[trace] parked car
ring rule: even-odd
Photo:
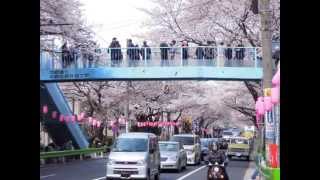
[[[187,164],[200,164],[201,160],[201,154],[200,139],[198,135],[188,134],[179,134],[171,137],[170,141],[175,141],[179,142],[183,144],[183,147],[187,153]]]
[[[186,152],[183,148],[183,146],[181,143],[173,141],[159,141],[159,146],[161,159],[161,163],[160,168],[163,169],[176,169],[179,173],[184,168],[186,168],[187,164],[187,156]]]
[[[250,157],[251,148],[249,139],[242,137],[234,137],[229,139],[230,142],[228,146],[227,156],[230,158],[235,157],[233,156],[240,157],[245,157],[248,161]]]
[[[117,178],[134,179],[149,179],[153,178],[158,180],[160,177],[160,154],[157,136],[151,133],[123,133],[115,140],[107,161],[107,170],[106,175],[107,179]]]

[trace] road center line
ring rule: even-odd
[[[207,166],[202,166],[194,170],[179,178],[176,180],[182,180],[194,173],[206,167]]]
[[[50,175],[40,176],[40,179],[42,179],[53,176],[56,176],[56,174],[48,174]]]

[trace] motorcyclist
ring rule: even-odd
[[[212,152],[209,152],[208,160],[211,162],[214,162],[215,161],[219,163],[220,165],[224,163],[226,159],[225,154],[225,153],[219,150],[217,145],[213,145],[211,151]]]
[[[224,151],[221,151],[219,150],[217,145],[214,145],[209,153],[208,157],[208,161],[212,163],[213,165],[215,162],[219,162],[218,163],[222,169],[223,171],[223,173],[225,177],[224,179],[226,180],[230,179],[229,178],[226,171],[225,166],[227,165],[228,161],[227,159]]]

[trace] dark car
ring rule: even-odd
[[[209,153],[209,152],[213,145],[213,141],[212,138],[200,138],[201,146],[201,160],[204,160],[204,156],[205,158]]]

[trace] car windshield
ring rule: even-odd
[[[160,151],[174,151],[174,152],[178,151],[178,144],[163,143],[160,143],[159,145]]]
[[[132,138],[118,138],[114,144],[112,151],[115,152],[146,152],[148,148],[148,141],[147,139],[137,138],[138,139]]]
[[[234,134],[231,132],[223,132],[223,135],[226,135],[229,136]]]
[[[244,139],[232,139],[231,142],[233,144],[248,144],[248,140]]]
[[[169,140],[179,142],[183,144],[184,145],[194,145],[194,137],[184,137],[174,136]]]
[[[205,139],[200,139],[201,145],[203,147],[208,147],[209,143],[209,141]]]

